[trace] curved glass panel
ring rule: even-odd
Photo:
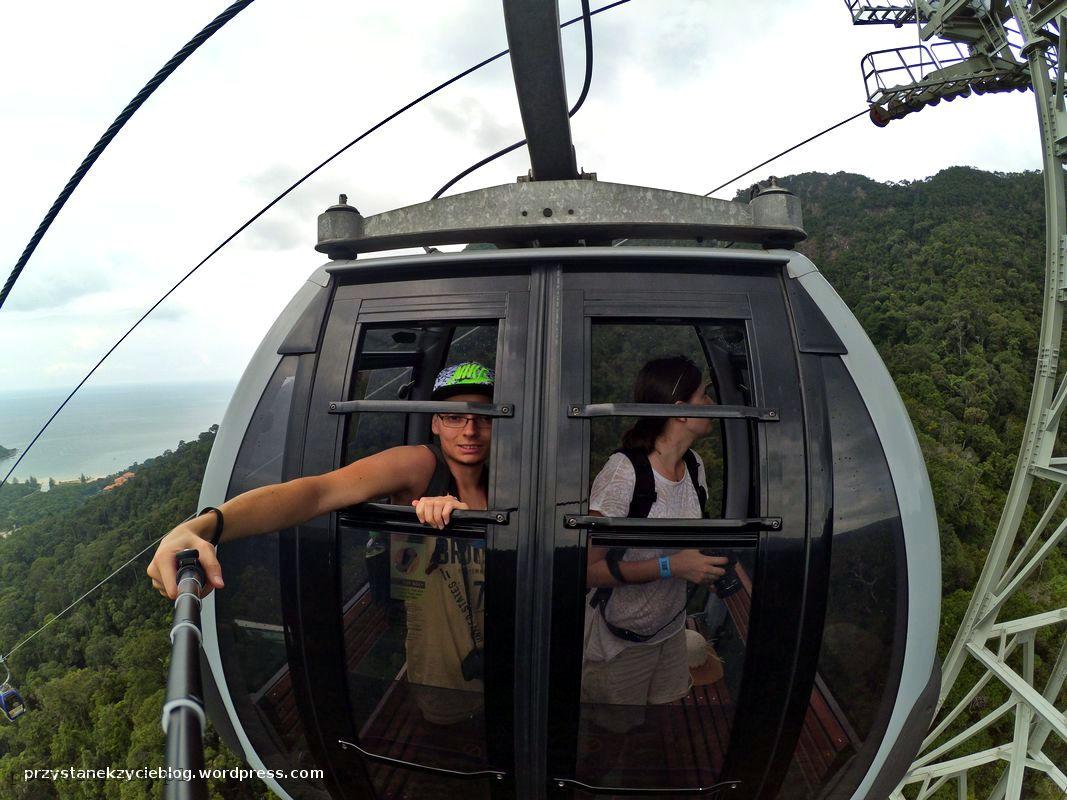
[[[892,479],[878,435],[860,394],[840,358],[822,359],[831,430],[833,458],[834,524],[827,609],[814,689],[782,797],[815,797],[832,781],[847,780],[850,785],[859,783],[879,744],[895,701],[907,621],[907,569],[899,511]]]
[[[736,700],[740,693],[755,569],[755,548],[735,549],[715,547],[713,541],[701,540],[692,545],[704,553],[729,557],[731,567],[713,589],[691,585],[680,592],[682,607],[646,605],[642,611],[666,618],[679,615],[673,634],[627,645],[617,653],[603,621],[636,626],[623,612],[634,607],[635,597],[611,597],[604,608],[592,608],[594,592],[590,592],[585,609],[585,641],[576,779],[589,785],[626,788],[688,788],[711,785],[717,781],[729,745]],[[657,549],[654,540],[628,548],[626,557],[637,559],[651,552],[673,554],[677,549]],[[649,583],[614,590],[641,589]],[[641,636],[652,631],[633,631]]]
[[[627,320],[615,322],[593,322],[591,332],[590,403],[632,403],[636,378],[643,365],[654,359],[677,355],[686,356],[702,371],[709,395],[717,402],[742,405],[750,404],[747,352],[743,322],[719,322],[667,323]],[[707,475],[708,511],[711,517],[724,517],[725,467],[724,443],[725,426],[722,421],[713,421],[710,433],[697,439],[693,445],[703,464]],[[594,476],[621,445],[624,432],[634,424],[634,418],[610,417],[593,420],[590,438],[590,471]]]
[[[279,587],[278,536],[277,532],[223,543],[218,551],[226,576],[226,588],[214,593],[220,651],[229,692],[246,735],[268,770],[319,769],[308,747],[288,669]],[[286,355],[279,364],[253,414],[239,451],[226,498],[281,480],[287,427],[298,358]],[[319,781],[280,780],[281,785],[295,798],[327,799],[328,795]]]
[[[360,523],[358,506],[341,521],[338,538],[346,685],[352,724],[362,749],[379,756],[435,768],[467,772],[488,769],[481,657],[485,649],[484,612],[484,534],[433,536],[420,525]],[[437,374],[443,366],[474,360],[495,369],[499,321],[442,320],[367,324],[362,329],[348,397],[353,400],[428,400]],[[431,415],[366,412],[349,416],[345,430],[344,459],[346,464],[397,445],[431,442]],[[364,763],[379,800],[434,797],[444,800],[488,796],[487,782],[458,780],[365,759]]]
[[[667,529],[656,530],[655,518],[700,518],[699,492],[706,491],[708,516],[726,516],[727,430],[722,420],[680,420],[692,435],[698,491],[688,469],[668,478],[653,469],[647,490],[638,489],[633,462],[616,450],[624,446],[650,450],[667,421],[623,416],[592,419],[589,425],[590,512],[609,517],[628,517],[639,493],[650,499],[641,540],[614,547],[602,536],[591,536],[589,547],[576,779],[599,787],[680,789],[714,785],[729,747],[736,700],[740,691],[755,570],[755,548],[726,550],[701,534],[685,550],[663,543],[672,537]],[[592,403],[677,402],[747,405],[750,397],[745,329],[742,322],[621,319],[590,322],[590,399]],[[642,562],[646,568],[659,558],[725,556],[731,561],[726,575],[711,587],[673,576],[607,588],[606,563]],[[745,460],[734,466],[734,476],[746,485],[751,478]],[[680,355],[693,362],[700,375],[676,361],[660,360]],[[748,455],[746,423],[742,421],[738,447]]]
[[[350,710],[361,747],[374,754],[433,767],[465,771],[487,769],[487,755],[481,655],[485,647],[484,612],[484,539],[389,532],[369,526],[346,526],[340,530],[340,559],[344,592],[343,631]],[[415,797],[465,798],[477,795],[479,783],[459,782],[367,761],[367,769],[381,799]]]
[[[296,356],[286,356],[280,362],[252,416],[240,448],[228,489],[227,498],[232,497],[255,488],[280,481],[282,477],[285,440],[298,360]]]

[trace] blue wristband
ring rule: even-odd
[[[667,578],[671,577],[669,558],[666,556],[662,556],[658,559],[659,565],[660,578]]]

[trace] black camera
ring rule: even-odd
[[[462,675],[465,681],[470,681],[483,678],[484,672],[483,657],[484,651],[480,648],[474,647],[461,662],[461,669]]]
[[[707,554],[714,556],[724,556],[728,558],[728,563],[723,566],[724,574],[713,582],[716,595],[721,599],[725,599],[739,592],[743,587],[734,567],[737,562],[736,556],[731,552],[713,552]]]

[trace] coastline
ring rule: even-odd
[[[138,384],[85,387],[53,422],[14,471],[13,477],[25,484],[32,476],[46,490],[50,479],[60,483],[80,481],[83,474],[89,482],[121,474],[129,468],[176,449],[184,441],[192,441],[222,419],[234,386],[216,381],[187,384]],[[0,461],[0,480],[5,476],[24,449],[65,396],[52,390],[24,390],[0,391],[0,447],[17,450],[15,455]]]

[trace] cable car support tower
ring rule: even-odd
[[[1051,798],[1067,791],[1063,754],[1067,741],[1064,684],[1067,673],[1067,608],[1050,609],[1017,620],[1008,610],[1009,603],[1067,536],[1063,501],[1067,495],[1067,455],[1057,452],[1056,442],[1067,401],[1067,382],[1058,369],[1067,287],[1067,206],[1065,202],[1064,157],[1067,152],[1067,120],[1061,52],[1065,50],[1067,1],[1031,0],[918,0],[912,3],[845,0],[856,24],[916,24],[923,44],[867,54],[862,63],[872,121],[879,126],[929,106],[974,94],[1034,89],[1042,144],[1046,216],[1046,279],[1032,398],[1016,468],[986,561],[959,630],[944,661],[942,688],[932,728],[893,799],[926,800],[943,787],[942,798],[954,787],[960,800],[989,791],[990,800],[1016,800],[1025,795]],[[1050,656],[1048,669],[1036,669],[1038,647]]]

